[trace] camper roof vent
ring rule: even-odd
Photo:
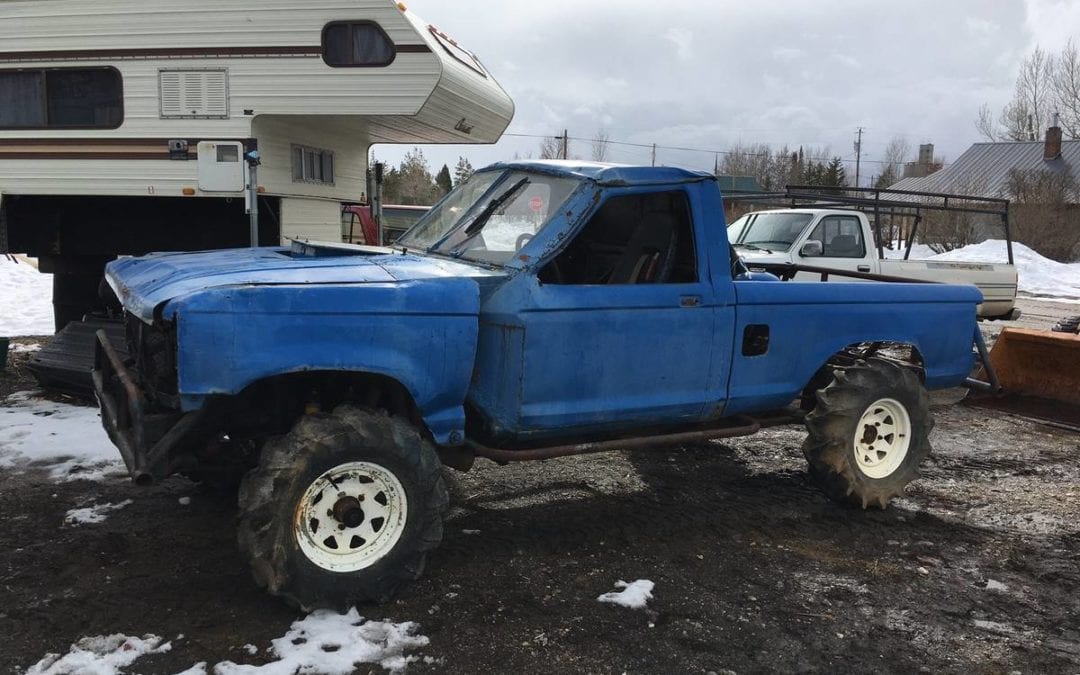
[[[228,117],[228,82],[226,70],[201,69],[199,70],[190,69],[186,70],[159,70],[160,102],[161,118],[211,118]]]

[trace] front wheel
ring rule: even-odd
[[[324,607],[344,610],[360,602],[384,602],[405,585],[421,575],[427,555],[442,539],[442,518],[449,502],[439,460],[433,446],[405,421],[351,406],[341,406],[331,415],[309,415],[301,418],[287,435],[267,443],[258,465],[241,482],[239,545],[250,560],[257,583],[304,610]]]
[[[808,436],[803,445],[803,451],[810,465],[810,472],[828,495],[836,501],[865,508],[875,506],[884,509],[892,497],[902,494],[906,485],[919,476],[918,466],[931,450],[928,436],[934,424],[929,411],[929,397],[918,377],[912,370],[895,363],[879,359],[870,359],[836,372],[828,386],[816,392],[816,404],[806,418]]]

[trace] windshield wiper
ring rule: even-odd
[[[518,191],[531,181],[526,177],[516,182],[501,194],[490,201],[484,208],[464,230],[465,235],[470,238],[479,232],[498,208],[515,196]]]
[[[739,248],[745,248],[749,250],[764,250],[754,244],[739,242],[733,244],[734,247]]]

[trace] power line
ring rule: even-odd
[[[737,151],[665,145],[612,140],[608,139],[606,144],[639,148],[649,150],[669,150],[683,152],[691,152],[716,155],[734,155],[746,157],[771,157],[775,155],[763,153],[754,153]],[[517,133],[503,133],[504,137],[548,139],[553,137],[549,135]],[[583,142],[592,142],[593,139],[581,137],[560,136],[554,136],[561,141],[564,137],[568,140]],[[890,161],[862,159],[861,163],[870,163],[882,165],[890,165]]]

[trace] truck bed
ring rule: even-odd
[[[983,302],[979,308],[979,315],[983,317],[997,317],[1009,314],[1012,310],[1017,289],[1017,273],[1014,266],[1006,264],[925,260],[879,260],[881,274],[891,276],[953,284],[973,284],[983,293]]]

